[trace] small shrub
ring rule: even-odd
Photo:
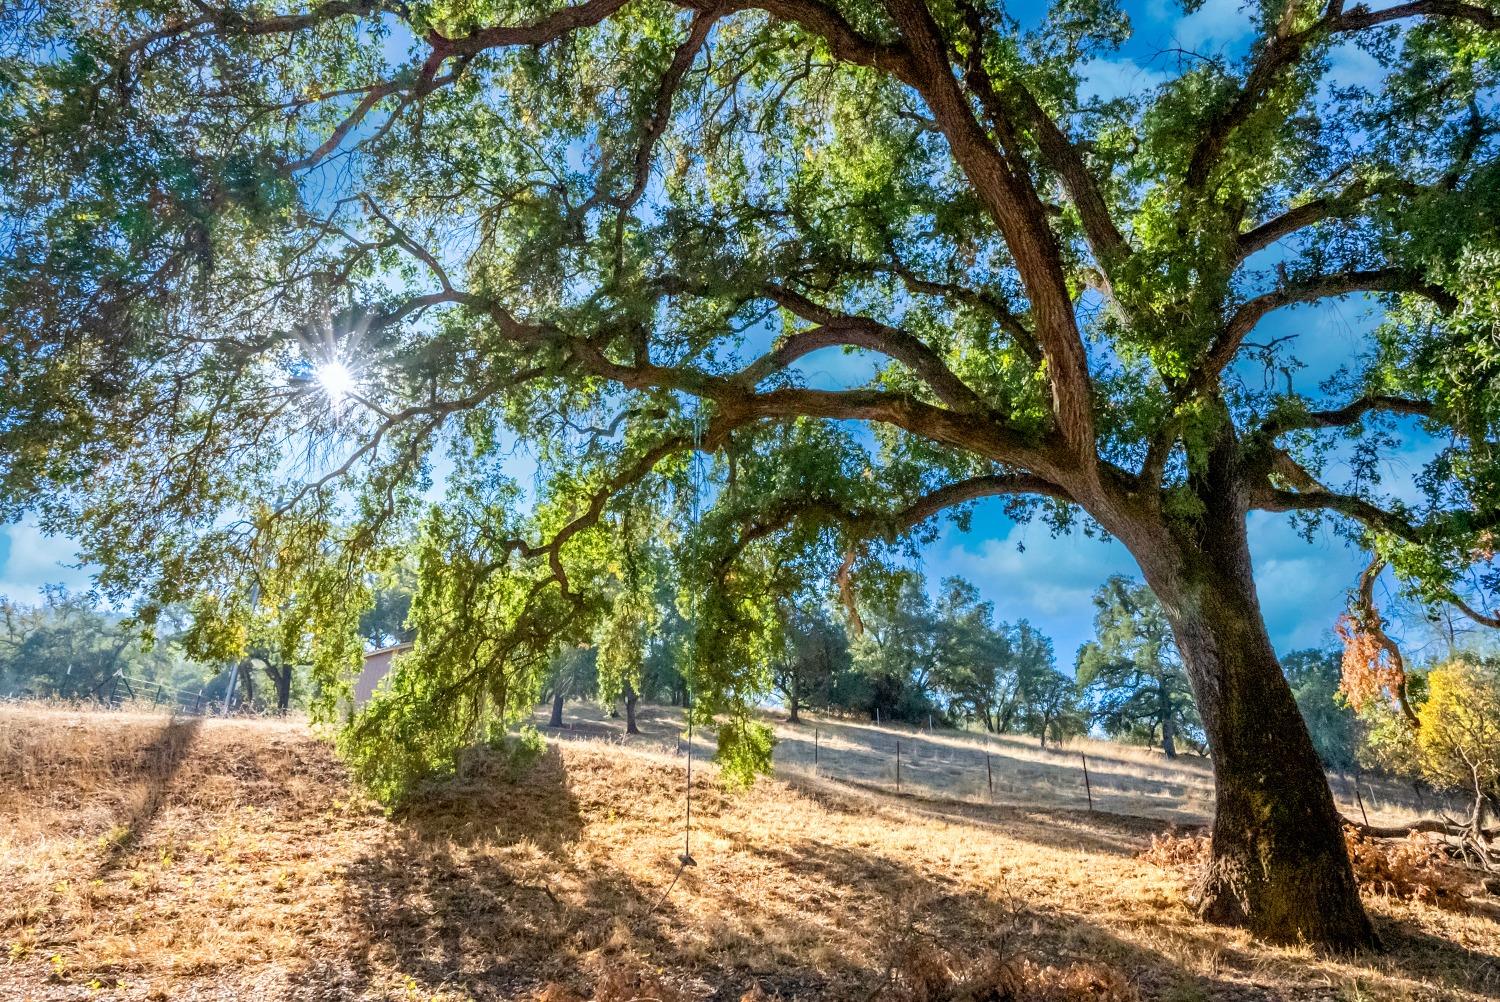
[[[1363,893],[1424,902],[1451,908],[1467,907],[1467,886],[1461,873],[1448,858],[1438,837],[1421,833],[1410,833],[1403,841],[1388,843],[1364,836],[1356,828],[1345,827],[1345,839],[1357,881]]]
[[[1192,869],[1206,864],[1210,856],[1211,839],[1204,835],[1179,835],[1174,830],[1157,835],[1152,835],[1150,846],[1138,854],[1136,858],[1165,869]]]
[[[1079,961],[1056,965],[1038,963],[1028,959],[1011,959],[995,951],[984,951],[964,964],[927,937],[914,937],[906,942],[893,959],[891,977],[896,990],[884,996],[906,1002],[1139,1002],[1140,995],[1124,974],[1106,964],[1090,961]]]
[[[1423,902],[1454,908],[1464,907],[1466,902],[1466,883],[1461,873],[1448,858],[1436,836],[1412,832],[1404,841],[1389,843],[1367,837],[1354,828],[1345,827],[1345,837],[1355,876],[1362,893]],[[1191,871],[1206,865],[1210,857],[1211,838],[1200,835],[1181,836],[1172,831],[1152,836],[1151,844],[1135,857],[1168,870]]]

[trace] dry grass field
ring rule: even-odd
[[[1238,932],[1199,925],[1187,907],[1188,870],[1137,858],[1167,821],[1113,812],[1111,783],[1172,782],[1168,765],[1101,744],[1098,755],[1111,811],[1078,810],[1064,774],[1019,775],[1034,749],[1017,746],[1005,803],[889,792],[875,774],[850,783],[805,769],[789,740],[783,774],[740,794],[721,791],[711,768],[694,771],[694,866],[672,887],[681,841],[683,765],[666,712],[654,713],[645,736],[624,741],[608,734],[614,720],[582,725],[519,776],[475,771],[464,785],[435,790],[393,817],[356,795],[330,750],[295,722],[171,720],[162,716],[0,708],[0,999],[533,999],[551,1002],[714,999],[949,1000],[1473,1000],[1500,997],[1500,910],[1491,899],[1449,897],[1442,905],[1372,892],[1368,900],[1387,950],[1346,959],[1259,944]],[[860,739],[856,726],[824,724],[835,741]],[[1027,784],[1056,793],[1022,806]]]
[[[903,725],[884,725],[809,716],[798,726],[773,715],[767,718],[776,730],[775,764],[779,775],[789,778],[815,776],[891,792],[896,792],[896,743],[901,744],[901,792],[920,796],[1004,805],[1087,810],[1091,802],[1097,810],[1187,825],[1205,825],[1213,815],[1213,781],[1210,760],[1188,751],[1168,761],[1159,750],[1085,738],[1072,738],[1061,748],[1041,748],[1035,738],[937,729],[931,732]],[[1330,783],[1344,814],[1377,825],[1394,825],[1422,817],[1467,817],[1468,807],[1403,784],[1366,776],[1357,779],[1348,775],[1330,775]],[[547,708],[538,711],[534,721],[551,736],[623,741],[626,723],[591,703],[569,703],[563,730],[546,729]],[[664,750],[681,751],[684,722],[680,709],[646,706],[638,712],[639,742],[652,743]],[[1090,774],[1086,792],[1085,763]]]

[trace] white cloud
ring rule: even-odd
[[[1344,607],[1346,592],[1353,585],[1365,559],[1325,527],[1309,542],[1301,538],[1289,516],[1254,511],[1249,517],[1248,528],[1259,600],[1275,649],[1282,653],[1299,648],[1328,646],[1334,639],[1331,626]]]
[[[957,574],[969,579],[995,606],[997,618],[1012,621],[1024,618],[1053,639],[1059,666],[1070,670],[1078,646],[1092,638],[1092,594],[1107,577],[1115,573],[1138,574],[1133,560],[1121,544],[1088,537],[1079,531],[1055,538],[1045,524],[1009,525],[1004,535],[985,538],[963,537],[950,527],[927,555],[923,567],[934,588],[942,577]],[[997,531],[1002,524],[996,504],[987,521],[988,505],[976,510],[973,528],[974,534]]]
[[[70,540],[45,535],[33,520],[27,519],[0,529],[7,545],[0,566],[0,594],[19,601],[30,602],[39,599],[43,585],[61,583],[72,589],[86,589],[90,583],[89,573],[72,565],[78,561],[77,549]]]
[[[1249,13],[1241,7],[1242,0],[1207,0],[1199,9],[1181,19],[1172,31],[1176,45],[1186,50],[1206,55],[1216,53],[1248,38],[1254,29]]]
[[[1379,89],[1385,78],[1385,70],[1374,56],[1352,43],[1345,42],[1334,46],[1329,55],[1329,69],[1323,84],[1340,87],[1359,86],[1364,89],[1374,91]]]
[[[1146,93],[1171,79],[1170,74],[1147,67],[1142,67],[1127,59],[1112,59],[1096,58],[1087,61],[1079,66],[1080,81],[1078,89],[1079,97],[1084,100],[1095,99],[1106,101]]]

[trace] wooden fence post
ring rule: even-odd
[[[1089,774],[1087,766],[1086,754],[1080,752],[1082,763],[1088,801],[1088,809],[1091,814],[1094,809],[1092,800],[1091,785]]]

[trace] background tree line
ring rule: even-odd
[[[778,601],[782,643],[768,669],[791,722],[806,710],[854,718],[1035,736],[1043,745],[1092,731],[1121,741],[1158,747],[1170,758],[1184,749],[1206,754],[1204,736],[1182,661],[1159,603],[1144,585],[1117,575],[1094,593],[1095,637],[1078,650],[1072,675],[1058,668],[1052,641],[1025,620],[1005,623],[968,580],[950,576],[931,594],[920,571],[898,570],[866,588],[855,629],[833,595],[798,591]],[[1395,676],[1356,633],[1340,647],[1294,650],[1280,658],[1319,755],[1330,770],[1400,776],[1471,798],[1470,828],[1500,812],[1500,661],[1484,652],[1481,637],[1426,664],[1404,666],[1400,697],[1391,689]],[[221,706],[232,674],[236,706],[262,712],[295,708],[305,700],[309,683],[305,666],[276,657],[269,637],[247,642],[245,657],[235,666],[194,659],[187,614],[171,609],[155,623],[153,643],[143,640],[140,623],[98,607],[91,595],[52,586],[35,605],[0,598],[0,697],[107,700],[114,675],[123,675],[137,699]],[[683,667],[692,624],[665,587],[656,596],[658,629],[647,637],[631,671],[601,673],[594,644],[560,648],[549,670],[545,692],[552,726],[563,726],[566,702],[586,699],[616,705],[632,733],[639,701],[684,707],[691,698]],[[410,576],[398,574],[381,588],[360,626],[367,649],[410,641]]]

